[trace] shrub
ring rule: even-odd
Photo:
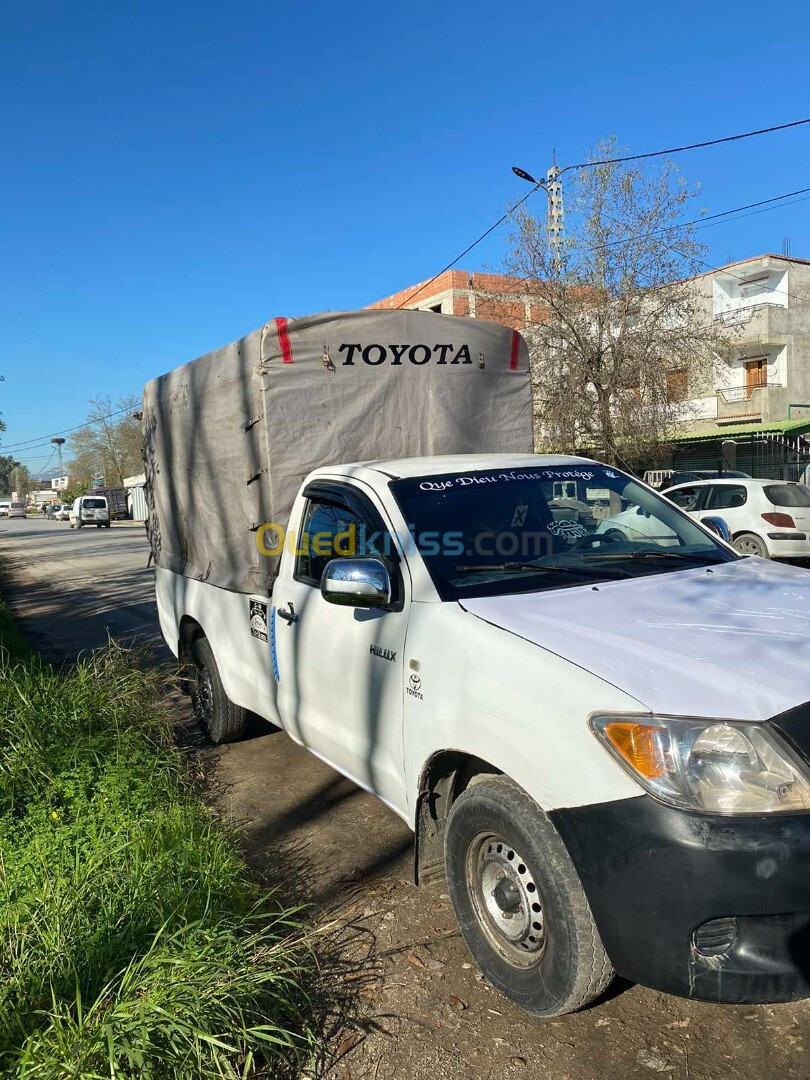
[[[277,1070],[308,1053],[307,986],[311,965],[293,913],[284,910],[252,880],[231,837],[207,809],[190,778],[186,757],[173,744],[167,719],[157,706],[158,677],[138,669],[131,654],[112,645],[64,674],[25,648],[4,609],[0,609],[0,908],[0,1072],[24,1079],[156,1077],[248,1077],[260,1061],[275,1059]]]

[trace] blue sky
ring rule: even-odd
[[[435,4],[245,2],[33,3],[6,0],[0,12],[0,132],[5,159],[0,175],[0,373],[0,409],[8,426],[0,446],[36,469],[47,461],[49,449],[14,449],[14,445],[82,422],[90,396],[138,393],[147,379],[246,332],[273,315],[362,306],[439,270],[525,191],[510,165],[543,174],[555,148],[560,163],[579,161],[598,139],[612,132],[636,153],[810,116],[806,55],[810,8],[788,0],[768,15],[761,3],[581,3],[554,7],[534,2]],[[711,213],[810,185],[810,127],[679,157],[686,176],[702,184],[701,206]],[[714,263],[780,249],[789,235],[794,256],[810,257],[810,201],[703,230]],[[502,229],[463,261],[464,269],[498,268],[505,247]]]

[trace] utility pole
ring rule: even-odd
[[[54,437],[49,441],[56,446],[58,461],[59,476],[60,480],[64,477],[64,471],[62,447],[66,441],[64,438]]]
[[[565,239],[564,232],[564,215],[563,188],[561,178],[561,169],[556,164],[556,151],[553,157],[553,163],[547,172],[547,178],[544,186],[548,197],[548,210],[547,229],[548,241],[554,253],[554,261],[555,269],[559,272],[562,260]]]
[[[513,165],[512,170],[515,175],[538,188],[542,188],[547,196],[547,236],[548,242],[554,253],[554,267],[559,275],[562,264],[565,246],[563,188],[561,179],[562,171],[557,165],[555,151],[552,166],[547,172],[546,180],[536,180],[530,173]]]

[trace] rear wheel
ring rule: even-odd
[[[766,544],[760,537],[752,533],[741,533],[732,541],[732,546],[739,554],[749,556],[758,556],[766,559],[770,557]]]
[[[470,786],[453,804],[448,819],[445,841],[445,858],[449,891],[461,933],[484,974],[494,986],[529,1013],[542,1016],[556,1016],[582,1008],[601,993],[612,980],[613,970],[602,944],[577,873],[560,838],[546,815],[517,784],[505,777],[492,777]]]
[[[243,736],[246,720],[246,711],[229,700],[224,690],[210,643],[205,637],[199,637],[192,643],[189,653],[189,688],[195,718],[215,745],[236,740]]]

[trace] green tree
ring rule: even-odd
[[[142,435],[140,423],[132,415],[139,405],[139,398],[128,396],[113,403],[109,397],[91,399],[86,426],[73,434],[70,440],[72,455],[68,469],[70,477],[79,484],[89,486],[94,475],[102,476],[104,484],[109,487],[121,487],[125,477],[142,472]]]
[[[14,457],[11,455],[0,455],[0,494],[9,494],[12,488],[12,477]]]
[[[64,504],[72,504],[75,499],[89,492],[89,484],[74,483],[71,487],[59,493],[59,500]]]

